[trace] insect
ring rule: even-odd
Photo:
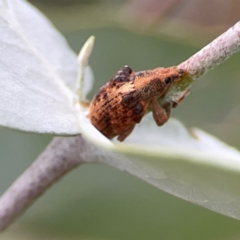
[[[158,68],[151,70],[135,72],[128,66],[123,66],[112,79],[101,88],[90,104],[89,113],[88,117],[94,126],[103,134],[108,138],[111,139],[117,136],[119,141],[124,141],[134,129],[135,125],[139,123],[145,114],[150,109],[153,113],[153,117],[157,125],[160,126],[167,122],[171,111],[171,102],[162,107],[157,101],[159,97],[163,96],[167,91],[173,82],[181,79],[184,73],[183,70],[176,67],[162,68]]]

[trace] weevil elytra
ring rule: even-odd
[[[171,102],[162,107],[157,101],[157,100],[167,92],[172,83],[179,80],[183,77],[184,71],[176,67],[162,68],[158,68],[150,70],[135,72],[128,66],[123,66],[111,80],[102,87],[90,103],[89,114],[88,116],[93,125],[103,134],[110,139],[111,139],[118,135],[118,141],[123,141],[133,130],[136,124],[140,122],[147,110],[151,109],[153,113],[153,117],[157,125],[160,126],[167,122],[171,111]]]

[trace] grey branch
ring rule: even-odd
[[[236,53],[240,50],[240,22],[237,22],[236,24],[209,44],[187,60],[180,64],[178,67],[186,70],[193,79],[197,79],[198,78],[210,70],[214,68],[223,62]]]
[[[85,147],[85,141],[80,136],[67,138],[61,137],[55,137],[48,146],[32,165],[19,177],[0,199],[0,230],[3,230],[31,204],[51,186],[55,182],[69,171],[76,167],[83,162],[83,158],[82,158]]]
[[[197,79],[202,76],[210,70],[213,69],[236,53],[240,51],[240,22],[237,22],[236,24],[209,44],[203,48],[198,52],[182,63],[177,66],[186,71],[193,80]],[[161,103],[163,105],[169,102],[174,102],[178,103],[188,94],[192,81],[184,82],[186,81],[180,81],[182,82],[177,82],[172,85],[166,94],[164,98]]]

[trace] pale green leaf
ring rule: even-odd
[[[111,158],[108,154],[101,153],[104,157],[98,158],[98,162],[103,163],[128,172],[155,186],[160,189],[191,202],[205,207],[225,215],[235,218],[240,219],[240,193],[239,189],[240,175],[240,152],[237,150],[225,144],[214,137],[200,130],[196,129],[190,132],[177,120],[171,119],[162,127],[157,127],[149,113],[134,130],[132,134],[122,143],[115,141],[113,143],[100,134],[89,122],[87,118],[80,117],[81,127],[85,137],[96,144],[100,147],[112,152]]]
[[[79,82],[78,77],[78,64],[76,55],[71,51],[63,37],[59,34],[42,14],[28,3],[21,0],[0,0],[0,50],[1,54],[0,63],[0,125],[32,132],[62,134],[75,134],[79,132],[77,125],[76,116],[77,112],[74,105],[77,98],[75,91]]]

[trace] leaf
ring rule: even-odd
[[[240,219],[240,193],[239,189],[240,175],[240,152],[199,129],[195,129],[191,132],[186,129],[179,121],[172,119],[162,127],[157,127],[149,113],[134,130],[132,134],[123,143],[111,142],[102,135],[90,124],[88,120],[82,116],[80,117],[81,125],[81,129],[85,137],[92,142],[100,147],[112,152],[112,154],[104,153],[100,151],[96,153],[97,157],[97,162],[103,163],[128,172],[155,186],[160,189],[186,200],[230,217]]]
[[[75,134],[79,133],[76,116],[77,111],[74,105],[77,100],[76,92],[78,85],[78,74],[79,69],[76,55],[70,49],[64,38],[56,31],[46,18],[27,2],[20,0],[0,0],[0,50],[1,54],[0,63],[0,95],[2,100],[0,102],[0,125],[32,132],[62,134]]]

